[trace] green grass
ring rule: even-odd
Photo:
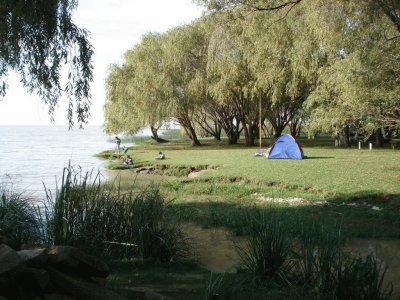
[[[168,218],[183,222],[194,222],[204,227],[225,227],[235,235],[247,235],[248,217],[269,212],[271,203],[262,199],[301,198],[306,200],[303,204],[290,205],[286,203],[273,204],[287,216],[281,220],[284,226],[292,228],[292,234],[302,234],[300,224],[318,224],[329,230],[341,229],[342,239],[350,239],[354,237],[373,238],[400,238],[400,151],[389,148],[368,150],[334,148],[332,139],[301,140],[306,159],[300,161],[292,160],[268,160],[263,157],[254,157],[258,147],[246,147],[241,144],[230,145],[204,138],[202,147],[193,147],[186,141],[157,144],[143,141],[140,146],[130,149],[128,153],[140,167],[154,167],[156,175],[137,175],[133,169],[118,171],[118,178],[122,188],[131,186],[133,182],[139,186],[155,181],[170,205],[166,213]],[[233,274],[225,274],[222,281],[220,276],[216,275],[212,277],[205,275],[201,268],[194,272],[207,281],[202,290],[211,298],[218,294],[220,299],[320,299],[311,293],[309,287],[283,287],[274,283],[259,285],[248,278],[248,272]],[[139,281],[137,286],[147,286],[160,281],[157,291],[166,291],[167,295],[176,295],[167,293],[168,287],[174,285],[172,277],[164,282],[159,278],[153,278],[153,271],[148,272],[148,265],[136,268],[137,276],[144,276],[144,281]],[[350,260],[343,263],[363,268],[364,261]],[[160,150],[166,153],[167,159],[162,161],[154,160]],[[189,276],[186,283],[195,290],[199,288],[199,284],[191,282]],[[188,286],[181,289],[192,300]],[[352,280],[353,269],[349,269],[347,276]],[[198,172],[198,177],[187,176],[193,171]],[[192,299],[207,299],[199,294]],[[263,141],[264,145],[271,144],[273,140]],[[375,205],[378,209],[372,209]]]
[[[150,166],[158,168],[157,173],[169,176],[153,177],[160,185],[162,192],[178,206],[182,216],[198,220],[205,226],[223,225],[228,227],[237,226],[228,215],[240,208],[254,205],[262,207],[262,198],[300,198],[311,201],[327,201],[330,205],[322,211],[320,207],[302,205],[288,208],[298,213],[304,214],[318,220],[342,221],[355,236],[383,236],[396,237],[400,236],[400,218],[399,214],[400,198],[400,151],[389,148],[368,150],[334,148],[331,139],[301,140],[306,159],[300,161],[294,160],[269,160],[263,157],[254,157],[257,148],[249,148],[242,145],[231,145],[206,139],[201,147],[192,147],[186,142],[142,146],[129,150],[129,153],[140,166]],[[160,150],[166,153],[168,159],[161,161],[153,160]],[[205,170],[198,176],[191,179],[186,176],[192,170]],[[381,210],[371,210],[374,205]],[[151,174],[145,179],[151,182]]]
[[[264,230],[257,229],[253,240],[259,242],[258,232],[266,234],[260,237],[269,241],[268,233],[286,234],[287,227],[296,244],[301,237],[315,237],[311,229],[304,232],[303,224],[314,224],[329,231],[340,229],[341,238],[348,239],[353,237],[382,238],[400,238],[399,200],[400,196],[400,151],[390,149],[366,150],[333,148],[330,139],[302,141],[304,151],[308,158],[302,161],[284,160],[271,160],[253,156],[257,149],[205,139],[203,147],[192,148],[187,141],[171,142],[158,145],[153,141],[143,141],[142,145],[128,151],[135,161],[132,168],[124,169],[121,160],[111,152],[104,152],[98,155],[109,160],[111,170],[108,175],[111,180],[107,183],[91,182],[88,178],[72,177],[64,183],[57,197],[59,206],[53,208],[60,214],[55,214],[48,225],[60,225],[51,229],[50,235],[58,233],[63,242],[79,246],[95,242],[90,249],[103,244],[104,240],[116,242],[127,241],[136,245],[147,242],[149,253],[157,248],[157,240],[164,242],[168,236],[184,241],[181,236],[166,234],[161,223],[182,224],[193,222],[205,227],[223,227],[235,235],[251,236],[249,229],[252,220],[260,220],[259,215],[265,215],[267,220],[272,220],[269,214],[277,210],[282,217]],[[153,291],[179,299],[322,299],[315,292],[317,288],[321,290],[332,290],[328,285],[323,284],[318,287],[314,278],[310,286],[301,286],[296,282],[292,287],[277,281],[273,271],[261,269],[264,278],[273,278],[262,283],[254,279],[249,269],[258,270],[257,266],[238,269],[240,273],[211,276],[209,271],[191,263],[183,263],[179,256],[173,255],[157,260],[164,250],[156,251],[155,255],[129,251],[121,251],[129,254],[129,258],[112,262],[112,273],[106,284],[131,299],[143,299],[143,291]],[[357,279],[360,269],[376,270],[376,261],[372,258],[361,260],[356,259],[344,260],[337,270],[347,271],[336,278],[338,286]],[[302,204],[270,203],[264,199],[295,198],[307,199]],[[257,244],[254,253],[275,257],[275,253],[265,250],[263,242]],[[154,174],[136,174],[135,167],[151,167],[155,169]],[[0,232],[15,228],[12,222],[0,223]],[[166,152],[167,160],[159,161],[154,159],[160,151]],[[287,264],[278,264],[275,269],[280,274],[286,270]],[[242,256],[257,263],[263,259],[256,260],[242,251]],[[307,253],[315,253],[313,239]],[[147,229],[154,227],[155,231],[147,236]],[[129,233],[128,241],[122,235],[124,231]],[[138,226],[142,219],[145,225],[144,229]],[[136,230],[144,240],[136,239]],[[75,226],[79,220],[84,220],[80,226]],[[326,205],[317,204],[322,200],[326,201]],[[191,172],[196,173],[196,177],[188,176]],[[305,269],[304,282],[309,271]],[[146,225],[147,220],[156,226]],[[111,215],[106,220],[100,217]],[[376,205],[380,210],[371,209]],[[9,208],[2,210],[8,214]],[[327,262],[335,262],[328,257]],[[315,263],[323,261],[319,257]]]
[[[111,266],[112,271],[107,280],[107,285],[130,299],[143,299],[143,293],[146,291],[152,291],[177,299],[188,300],[193,299],[201,299],[206,287],[206,283],[209,276],[210,272],[195,265],[191,264],[177,264],[154,262],[146,262],[134,260],[122,260],[114,262]]]
[[[225,180],[239,181],[243,179],[262,185],[278,185],[291,189],[318,189],[330,194],[350,197],[360,194],[400,194],[400,167],[398,163],[400,159],[400,151],[390,150],[372,150],[318,148],[304,147],[304,151],[308,158],[303,160],[269,160],[262,157],[253,157],[256,150],[251,148],[219,149],[205,146],[199,148],[189,149],[185,148],[177,149],[159,148],[166,152],[167,158],[162,164],[173,166],[183,166],[194,167],[204,165],[214,169],[213,171],[202,175],[202,178],[216,181]],[[150,147],[131,151],[134,157],[145,164],[160,165],[162,163],[152,161],[156,152]]]

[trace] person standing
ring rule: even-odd
[[[116,154],[117,152],[119,156],[120,154],[120,149],[121,139],[117,136],[116,135],[115,140],[117,146],[116,149]]]

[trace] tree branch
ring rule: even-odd
[[[293,1],[287,1],[282,3],[278,5],[267,7],[263,7],[252,5],[246,1],[240,1],[241,4],[249,7],[255,10],[260,11],[274,11],[282,9],[288,6],[292,6],[289,9],[289,11],[296,5],[300,3],[303,0],[297,0]]]

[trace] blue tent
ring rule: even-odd
[[[268,155],[268,159],[303,159],[304,155],[302,150],[300,146],[294,138],[289,134],[284,134],[279,137],[271,147]]]

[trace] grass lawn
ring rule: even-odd
[[[195,181],[205,181],[215,183],[222,182],[243,183],[261,186],[277,187],[275,197],[281,192],[287,195],[300,196],[310,199],[320,200],[334,197],[346,199],[379,197],[383,199],[400,194],[400,151],[389,149],[360,150],[356,149],[342,149],[324,146],[320,147],[317,140],[309,141],[305,140],[301,142],[305,154],[307,158],[303,160],[269,160],[262,157],[254,157],[257,148],[247,148],[241,145],[230,146],[210,141],[202,142],[206,145],[199,147],[192,147],[187,143],[170,143],[157,145],[151,144],[139,146],[128,152],[134,159],[137,166],[149,165],[156,166],[166,165],[173,168],[207,168],[212,170],[197,177]],[[155,161],[158,151],[166,152],[167,159],[162,161]],[[320,145],[326,145],[326,140],[321,140]]]
[[[272,201],[289,216],[287,221],[293,224],[304,222],[311,222],[334,228],[340,227],[344,237],[379,238],[399,239],[400,232],[400,151],[389,148],[379,149],[341,149],[333,147],[333,140],[300,140],[307,159],[301,160],[269,160],[264,157],[253,157],[258,149],[207,140],[203,140],[203,147],[191,147],[188,142],[176,142],[157,144],[147,142],[128,151],[134,160],[134,166],[125,170],[113,170],[113,176],[118,175],[118,184],[129,189],[133,185],[156,183],[171,204],[170,217],[182,223],[195,222],[204,227],[224,227],[239,236],[246,221],[245,215],[255,210],[268,210]],[[206,289],[210,273],[195,269],[188,272],[188,286],[182,287],[181,291],[186,291],[189,299],[204,299],[192,295],[198,294],[201,286]],[[137,274],[145,276],[139,283],[143,286],[154,284],[151,273],[155,266],[147,266],[138,269]],[[179,283],[181,279],[176,279],[173,271],[162,271],[165,275],[166,284],[157,290],[167,290],[174,282]],[[114,161],[112,153],[105,151],[98,156],[110,159],[110,169],[125,169],[121,165],[120,160]],[[118,286],[124,282],[125,267],[121,266],[113,278],[113,285]],[[147,167],[154,168],[156,175],[138,175],[134,170],[139,167]],[[272,299],[286,299],[292,291],[284,292],[278,289]],[[160,150],[166,154],[166,159],[161,161],[154,160]],[[175,296],[180,293],[173,290],[168,294]],[[291,204],[287,203],[287,199],[297,200]],[[272,144],[269,139],[265,144]]]
[[[241,226],[228,221],[237,218],[226,216],[233,212],[248,207],[265,204],[263,199],[277,199],[298,198],[306,200],[311,204],[324,201],[324,209],[315,205],[289,205],[287,209],[310,216],[318,220],[327,219],[336,222],[345,222],[356,236],[373,236],[400,237],[400,218],[399,214],[400,196],[400,151],[389,148],[368,150],[355,148],[341,149],[333,147],[333,141],[322,139],[320,140],[300,140],[306,159],[300,160],[269,160],[264,157],[254,157],[257,147],[251,148],[240,145],[229,145],[211,140],[203,140],[203,147],[191,147],[189,143],[180,141],[160,144],[146,143],[132,149],[128,152],[134,159],[134,167],[146,166],[155,168],[158,175],[136,175],[134,168],[120,173],[120,184],[127,187],[142,181],[147,184],[153,180],[159,184],[162,191],[176,206],[178,215],[197,220],[205,226],[221,225],[230,227]],[[160,150],[165,152],[167,159],[160,161],[154,159]],[[116,169],[122,166],[119,161],[109,164]],[[112,155],[107,151],[98,155],[105,157]],[[194,169],[194,176],[186,176]],[[263,143],[271,144],[270,140]]]

